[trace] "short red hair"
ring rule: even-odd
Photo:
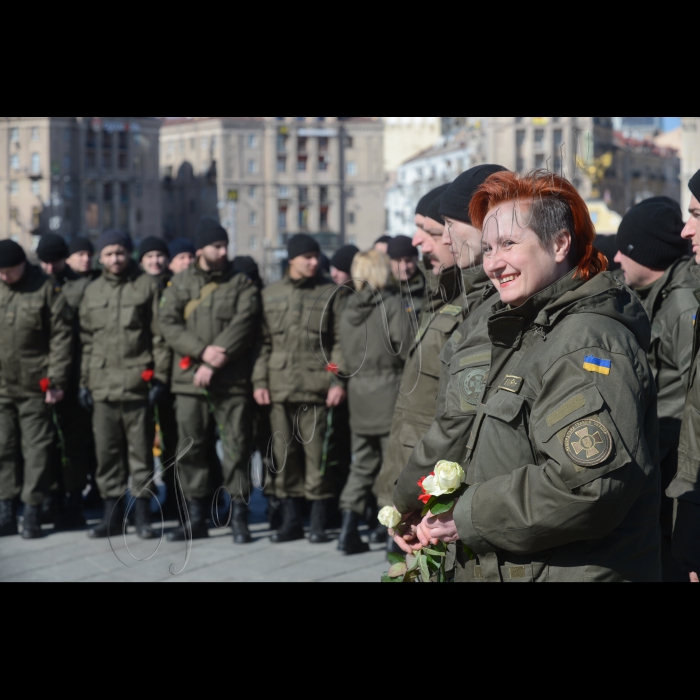
[[[608,259],[594,247],[596,232],[587,205],[574,186],[566,179],[545,171],[536,171],[523,176],[509,172],[494,173],[477,191],[472,199],[470,207],[470,216],[473,226],[483,230],[484,222],[489,211],[499,204],[516,200],[522,202],[541,202],[543,207],[547,207],[547,200],[555,199],[566,205],[570,211],[574,230],[570,232],[574,240],[578,259],[576,276],[587,281],[608,269]]]

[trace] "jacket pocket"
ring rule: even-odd
[[[450,378],[447,391],[446,412],[446,417],[458,417],[464,415],[474,415],[481,400],[482,395],[488,379],[491,360],[491,345],[485,345],[461,351],[452,358],[449,367]]]
[[[41,391],[40,384],[41,380],[47,378],[48,366],[48,362],[43,358],[20,358],[21,382],[25,389],[39,393]]]
[[[88,304],[88,321],[89,325],[92,330],[99,330],[106,327],[109,319],[109,304],[108,300],[90,300]]]
[[[41,331],[43,327],[42,311],[44,306],[43,300],[34,300],[30,299],[23,302],[19,311],[18,326],[24,330],[35,331]]]
[[[107,373],[105,369],[106,363],[105,358],[91,355],[88,366],[88,388],[93,391],[97,389],[105,389],[108,385]]]
[[[146,324],[148,316],[147,313],[147,303],[142,304],[134,305],[122,305],[120,312],[120,323],[123,328],[131,330],[141,330]]]
[[[265,318],[270,331],[273,335],[277,334],[284,333],[288,311],[288,303],[280,302],[265,304]]]

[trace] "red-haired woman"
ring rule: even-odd
[[[502,298],[487,323],[493,354],[467,450],[467,491],[450,514],[427,518],[417,527],[417,537],[423,544],[460,541],[477,556],[473,562],[465,555],[457,580],[506,582],[575,581],[659,581],[661,577],[658,515],[660,499],[656,389],[645,354],[650,341],[650,323],[639,301],[607,272],[607,259],[593,247],[595,231],[585,203],[570,182],[549,173],[536,173],[523,177],[510,173],[498,173],[489,178],[472,200],[470,213],[474,226],[482,230],[486,271]]]

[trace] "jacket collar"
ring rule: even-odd
[[[131,260],[125,271],[122,275],[114,275],[105,270],[102,276],[107,282],[113,286],[119,286],[126,283],[135,281],[138,278],[144,273],[135,261]]]

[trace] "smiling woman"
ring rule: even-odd
[[[608,260],[592,246],[596,233],[584,201],[569,182],[550,173],[534,173],[523,177],[510,173],[498,173],[490,177],[473,198],[469,213],[474,226],[483,231],[484,267],[502,297],[487,322],[491,364],[488,373],[481,372],[479,387],[468,384],[474,373],[464,374],[463,397],[478,407],[466,449],[468,489],[450,513],[425,518],[417,529],[421,545],[460,542],[458,582],[659,581],[661,573],[658,510],[660,493],[657,442],[656,388],[646,355],[651,335],[650,322],[641,304],[628,288],[605,272]]]

